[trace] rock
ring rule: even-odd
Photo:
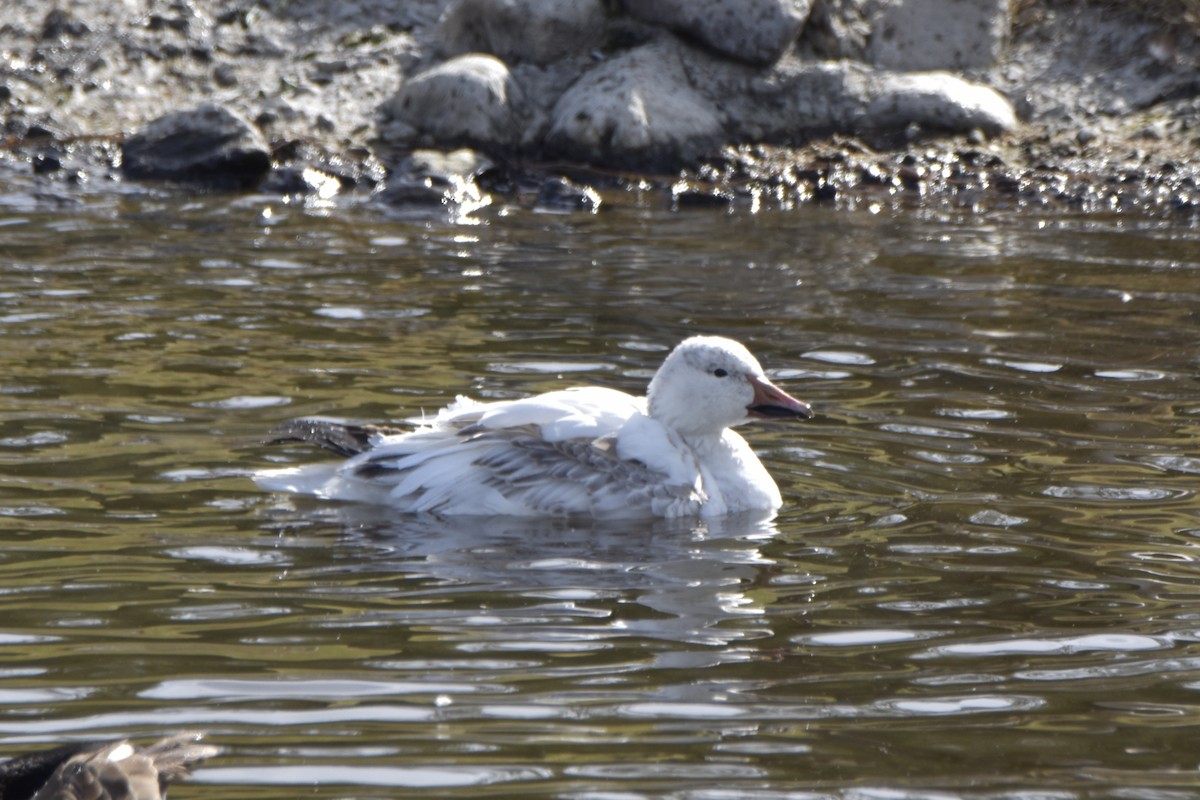
[[[734,206],[738,197],[728,188],[709,185],[697,184],[693,182],[681,179],[673,184],[670,188],[672,208],[676,210],[684,208],[730,208]]]
[[[633,49],[588,72],[563,94],[553,109],[545,145],[561,154],[588,162],[627,166],[667,167],[692,159],[723,140],[723,121],[714,104],[693,89],[679,59],[677,48],[667,41]]]
[[[812,0],[624,0],[625,12],[636,19],[668,28],[723,55],[749,64],[768,65],[779,59],[792,44],[809,13]]]
[[[493,166],[493,162],[481,153],[465,148],[461,148],[452,151],[432,150],[416,150],[411,153],[401,166],[410,176],[433,177],[448,182],[454,178],[473,179]]]
[[[260,182],[272,165],[269,146],[258,129],[238,114],[222,106],[207,104],[193,109],[170,113],[151,122],[123,143],[123,172],[127,178],[172,180],[210,188],[236,190],[252,188]]]
[[[384,190],[376,195],[377,200],[394,208],[447,210],[455,217],[464,217],[491,204],[492,199],[477,183],[478,176],[492,167],[492,162],[479,152],[464,148],[453,151],[427,150],[415,150],[395,168]]]
[[[797,54],[812,60],[830,60],[851,59],[859,61],[865,60],[872,29],[870,15],[869,0],[820,0],[814,3],[813,8],[796,45]]]
[[[476,52],[493,54],[510,64],[524,62],[545,65],[568,56],[586,52],[599,45],[604,36],[606,17],[601,0],[451,0],[439,20],[436,32],[443,52],[449,55]]]
[[[1027,29],[1006,49],[1004,66],[994,71],[996,81],[1013,96],[1025,97],[1027,104],[1022,117],[1054,128],[1075,126],[1083,122],[1099,122],[1105,117],[1118,117],[1159,104],[1169,97],[1196,97],[1199,72],[1196,66],[1196,54],[1200,52],[1200,44],[1194,34],[1172,54],[1163,50],[1162,23],[1139,19],[1130,12],[1134,5],[1092,4],[1057,8],[1047,18],[1054,24],[1032,35]],[[1158,3],[1136,4],[1146,9]]]
[[[868,52],[870,61],[877,67],[905,71],[932,70],[958,70],[990,67],[998,60],[1008,37],[1010,13],[1009,0],[887,0],[872,19]]]
[[[421,73],[403,84],[395,96],[381,106],[380,137],[387,141],[436,147],[467,145],[489,151],[508,151],[522,140],[524,103],[522,94],[506,65],[492,55],[472,54],[456,57]]]
[[[79,37],[87,35],[91,30],[87,24],[70,13],[59,8],[54,8],[48,12],[43,20],[41,34],[43,40],[57,39],[67,37]]]
[[[546,179],[539,188],[534,207],[541,211],[572,212],[579,211],[595,213],[600,209],[602,202],[600,194],[592,187],[578,184],[564,177],[559,176]]]
[[[860,117],[865,106],[872,71],[867,67],[847,61],[807,62],[789,56],[767,70],[734,70],[719,64],[707,64],[690,58],[687,63],[694,82],[720,94],[729,121],[727,135],[730,141],[781,144],[799,144],[813,137],[845,129]]]
[[[371,192],[383,183],[386,176],[386,168],[366,148],[351,148],[335,151],[327,150],[311,140],[297,139],[275,143],[274,154],[276,165],[259,187],[259,192],[310,198],[318,201],[328,200],[344,192],[356,190]]]
[[[915,123],[923,128],[960,133],[978,130],[989,136],[1014,129],[1018,124],[1012,104],[1000,93],[989,87],[973,83],[944,72],[908,73],[878,72],[870,88],[870,98],[860,122],[866,128],[885,131],[900,129]]]
[[[59,171],[63,168],[63,164],[61,156],[58,153],[52,152],[37,153],[32,160],[32,167],[34,174],[41,175]]]
[[[213,70],[213,79],[217,86],[224,88],[230,88],[237,85],[238,80],[236,71],[232,65],[226,63],[215,66]]]
[[[995,90],[945,73],[896,73],[878,70],[850,61],[809,62],[790,55],[766,70],[739,69],[684,53],[685,68],[695,84],[720,100],[727,119],[726,142],[754,142],[777,145],[800,145],[818,136],[847,131],[878,133],[900,138],[913,122],[920,128],[963,134],[978,129],[989,135],[1012,129],[1018,123],[1011,104]]]

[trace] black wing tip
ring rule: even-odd
[[[400,432],[398,430],[371,425],[349,424],[314,418],[299,418],[283,422],[274,429],[270,438],[265,440],[265,444],[273,445],[296,441],[315,445],[344,457],[350,457],[371,450],[374,437]]]

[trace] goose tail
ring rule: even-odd
[[[266,444],[279,444],[296,441],[315,445],[347,458],[369,450],[384,436],[399,434],[402,430],[373,425],[357,425],[316,418],[300,418],[286,421],[275,428]]]

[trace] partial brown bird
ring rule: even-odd
[[[16,757],[0,764],[0,800],[163,800],[169,782],[189,776],[193,767],[218,753],[220,748],[200,743],[202,733],[184,732],[161,740],[145,747],[139,747],[126,740],[111,742],[79,742]]]

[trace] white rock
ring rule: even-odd
[[[901,129],[913,122],[925,128],[956,132],[979,130],[989,135],[1011,130],[1018,125],[1012,104],[995,89],[942,72],[908,73],[878,72],[872,83],[869,99],[862,122],[867,127],[885,130]]]
[[[671,164],[692,158],[721,141],[724,122],[713,104],[692,88],[681,64],[676,46],[666,41],[636,48],[590,71],[565,92],[551,112],[551,125],[546,141],[550,147],[568,156],[588,161],[642,166]]]
[[[899,134],[914,123],[925,129],[964,134],[977,129],[990,136],[1018,125],[1011,102],[993,89],[946,73],[899,73],[877,70],[852,60],[808,62],[790,55],[766,70],[733,67],[692,55],[692,51],[685,50],[685,67],[701,93],[713,93],[726,115],[726,142],[760,142],[792,146],[832,132]]]
[[[748,63],[763,65],[772,63],[781,57],[793,43],[810,12],[811,0],[625,0],[624,8],[631,17],[676,31],[726,56]]]
[[[395,96],[382,106],[381,138],[438,147],[469,145],[487,149],[506,149],[520,142],[523,126],[524,101],[520,90],[504,63],[491,55],[471,54],[456,57],[417,75],[403,84]]]
[[[544,65],[568,56],[586,52],[600,44],[605,32],[606,15],[601,0],[451,0],[438,22],[437,33],[443,52],[450,55],[472,52],[491,53],[510,64],[525,62]]]
[[[1010,13],[1009,0],[887,0],[872,17],[868,58],[875,66],[895,70],[957,70],[990,67],[998,60],[1008,38]]]

